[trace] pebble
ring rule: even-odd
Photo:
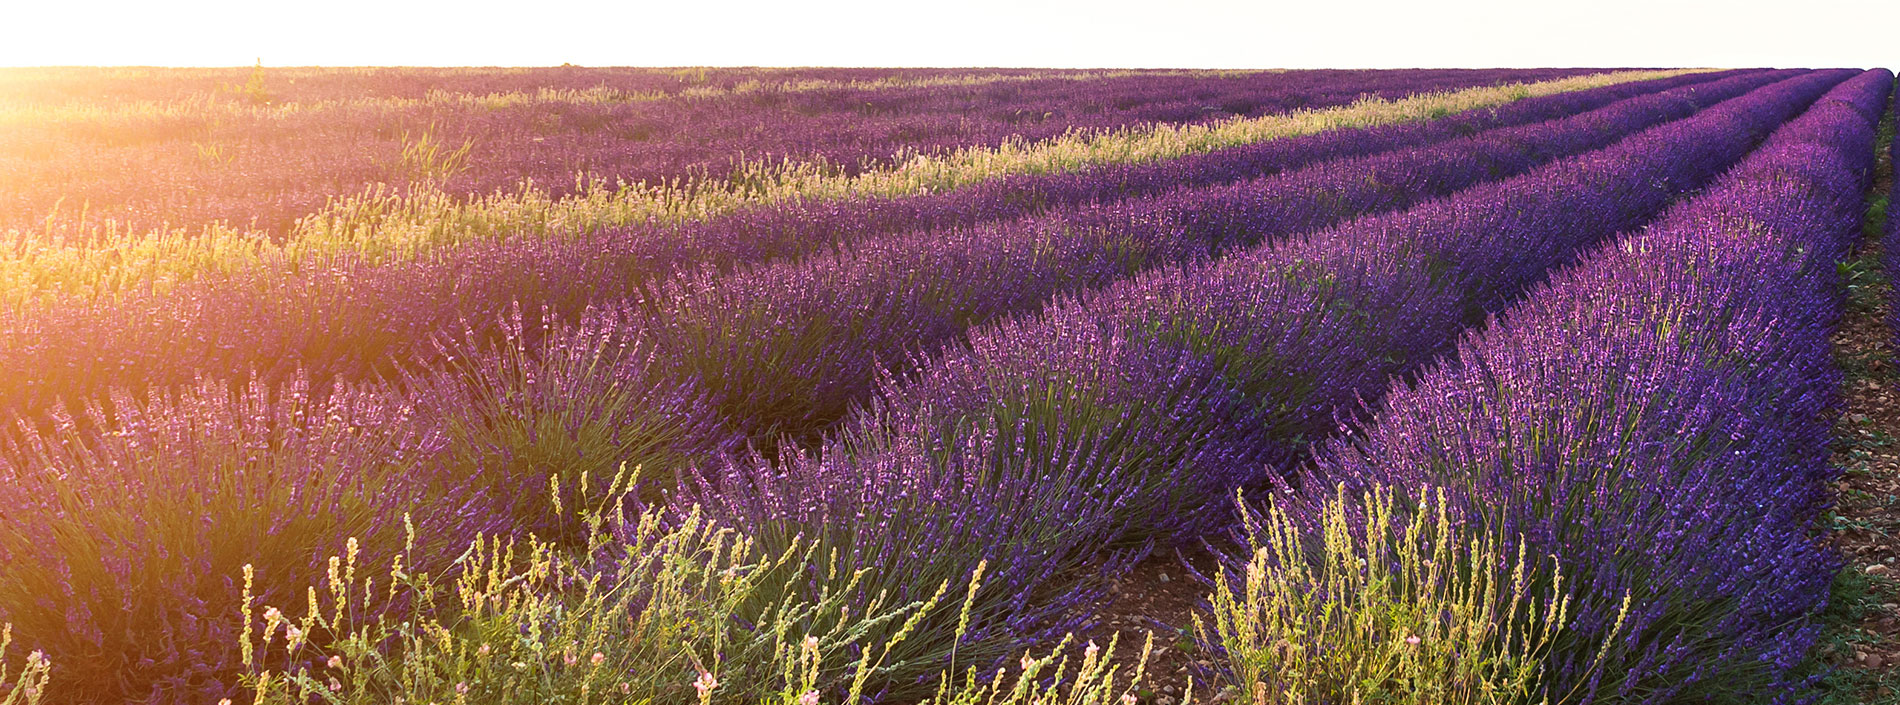
[[[1873,564],[1864,569],[1865,574],[1875,576],[1888,574],[1892,570],[1889,566],[1882,564]]]
[[[1882,656],[1878,654],[1870,654],[1866,659],[1864,663],[1866,668],[1872,670],[1880,669],[1885,662]]]
[[[1166,583],[1170,582],[1170,577],[1165,573],[1158,573],[1158,582],[1165,584]]]

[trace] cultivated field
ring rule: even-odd
[[[1234,703],[1755,703],[1900,697],[1877,673],[1900,641],[1892,610],[1890,436],[1838,420],[1900,417],[1864,392],[1895,384],[1880,265],[1894,75],[1884,70],[1063,71],[1004,69],[562,69],[0,69],[0,624],[0,703],[877,703],[1143,705]],[[1900,227],[1891,228],[1886,263],[1900,268]]]

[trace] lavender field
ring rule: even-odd
[[[1841,702],[1836,615],[1871,589],[1835,541],[1846,391],[1871,379],[1836,348],[1860,318],[1864,279],[1900,261],[1900,229],[1884,223],[1895,75],[1883,69],[1117,70],[976,69],[265,69],[0,68],[0,671],[0,703],[907,703],[1042,705]]]

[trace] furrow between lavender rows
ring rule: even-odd
[[[699,503],[769,546],[812,537],[875,572],[852,593],[860,600],[884,593],[912,600],[922,585],[965,585],[978,564],[987,564],[967,638],[953,648],[969,664],[1004,658],[1019,645],[1078,627],[1076,607],[1092,596],[1081,566],[1159,541],[1186,539],[1226,523],[1222,503],[1236,487],[1262,487],[1283,474],[1361,398],[1375,399],[1392,377],[1411,373],[1451,346],[1461,332],[1594,244],[1648,221],[1681,194],[1699,188],[1740,160],[1770,132],[1854,72],[1822,72],[1790,78],[1591,152],[1412,208],[1237,252],[1217,262],[1167,268],[1055,305],[1038,316],[980,330],[909,382],[891,384],[877,404],[818,452],[787,457],[771,468],[754,459],[706,468],[679,503]],[[904,659],[933,668],[943,664],[954,644],[915,637],[900,645]],[[820,574],[805,586],[816,594],[841,587]],[[952,633],[958,613],[933,616]]]
[[[1812,697],[1812,682],[1798,670],[1814,645],[1839,559],[1816,537],[1831,478],[1830,445],[1842,384],[1831,344],[1843,302],[1840,270],[1859,233],[1874,160],[1875,131],[1894,77],[1875,69],[1837,88],[1708,190],[1677,205],[1650,227],[1599,250],[1541,287],[1483,331],[1464,338],[1446,365],[1391,390],[1366,426],[1327,445],[1291,493],[1277,498],[1291,517],[1310,526],[1336,485],[1350,496],[1381,486],[1403,496],[1442,490],[1462,542],[1490,542],[1505,555],[1535,555],[1528,583],[1569,601],[1569,620],[1541,661],[1533,698],[1570,694],[1570,702],[1654,703],[1717,700],[1797,702]],[[1252,667],[1284,672],[1262,649]]]
[[[1286,138],[1153,164],[1098,167],[1079,173],[1014,177],[944,194],[902,198],[781,204],[720,217],[699,224],[618,229],[565,238],[521,238],[462,246],[422,261],[389,264],[343,261],[317,270],[238,269],[161,292],[134,288],[112,297],[50,300],[22,305],[15,315],[0,317],[0,364],[19,373],[0,381],[0,405],[24,411],[44,409],[63,399],[83,399],[117,385],[140,391],[192,384],[199,377],[240,378],[253,372],[278,379],[303,369],[321,379],[364,380],[428,353],[430,333],[470,323],[487,331],[512,301],[533,313],[545,306],[572,316],[593,302],[632,297],[659,281],[704,267],[727,270],[744,264],[794,258],[910,230],[948,229],[1024,217],[1052,209],[1082,209],[1132,196],[1160,194],[1184,184],[1208,186],[1248,179],[1330,159],[1431,144],[1483,129],[1541,121],[1655,91],[1703,83],[1729,74],[1692,74],[1528,99],[1428,121]]]

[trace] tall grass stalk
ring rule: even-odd
[[[45,694],[50,677],[51,663],[41,651],[34,651],[28,654],[19,673],[15,674],[7,659],[7,652],[13,640],[11,624],[0,624],[0,705],[37,705]]]

